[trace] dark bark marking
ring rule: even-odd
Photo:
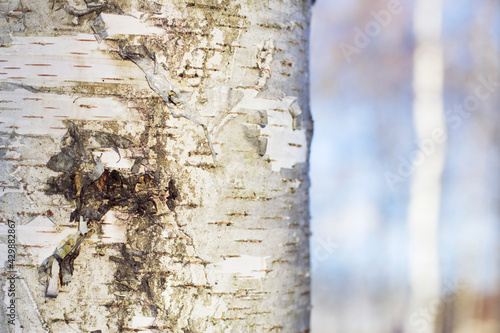
[[[62,139],[64,146],[58,154],[52,156],[47,163],[46,167],[61,174],[48,180],[47,195],[62,194],[69,201],[75,203],[76,209],[70,214],[70,221],[84,221],[88,223],[89,234],[102,233],[102,227],[101,220],[108,211],[114,209],[125,210],[143,220],[150,221],[148,229],[154,232],[153,225],[158,225],[153,217],[157,214],[158,208],[155,198],[165,197],[165,191],[169,192],[166,203],[170,210],[175,208],[175,200],[179,194],[172,178],[167,189],[161,190],[160,185],[159,173],[151,174],[147,173],[139,174],[139,169],[143,158],[136,158],[131,172],[122,172],[103,168],[99,160],[95,159],[91,150],[98,148],[126,149],[133,146],[133,142],[125,137],[109,133],[97,131],[82,130],[72,122],[66,122],[68,130]],[[115,256],[109,256],[110,260],[119,264],[116,277],[119,282],[116,288],[122,288],[127,285],[132,290],[140,290],[139,285],[143,285],[144,291],[150,296],[149,284],[143,278],[139,281],[135,276],[142,266],[141,262],[132,258],[145,256],[144,251],[128,249],[122,244],[121,252],[122,258]],[[86,234],[86,230],[75,244],[66,243],[72,248],[66,256],[58,256],[57,251],[43,263],[39,270],[41,281],[49,287],[48,282],[54,258],[60,266],[60,284],[68,284],[74,269],[73,262],[78,255],[81,242]],[[126,282],[138,280],[131,284]],[[57,297],[56,293],[50,297]]]

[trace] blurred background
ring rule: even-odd
[[[315,126],[311,157],[311,250],[313,291],[312,332],[317,333],[439,333],[500,333],[500,121],[500,1],[494,0],[317,0],[313,8],[311,44],[311,101]]]

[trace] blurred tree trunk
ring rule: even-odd
[[[435,302],[439,302],[440,296],[440,280],[437,236],[441,197],[441,177],[443,170],[445,155],[446,127],[444,119],[443,98],[443,82],[444,74],[441,34],[442,10],[442,1],[430,0],[417,0],[414,5],[414,30],[416,41],[414,56],[413,86],[414,92],[413,116],[416,139],[418,146],[413,156],[412,165],[414,169],[412,181],[408,216],[409,222],[410,252],[410,284],[412,292],[410,326],[406,332],[414,332],[417,326],[420,333],[433,333],[436,329],[435,318],[437,314],[434,310],[429,311]],[[421,310],[431,314],[430,318],[419,318]]]
[[[307,332],[309,327],[308,156],[312,128],[308,100],[308,49],[310,2],[269,0],[265,2],[221,1],[68,1],[11,0],[2,4],[0,67],[1,137],[2,141],[1,206],[4,235],[10,224],[15,223],[17,257],[13,269],[6,263],[1,303],[10,304],[9,277],[15,275],[15,318],[13,325],[6,309],[2,310],[2,331],[47,332],[118,332],[138,330],[153,332],[235,332],[262,331]],[[7,260],[7,241],[3,238],[2,259]]]

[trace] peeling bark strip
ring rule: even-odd
[[[8,324],[0,310],[0,331],[5,332],[164,332],[307,332],[309,326],[308,159],[311,125],[308,102],[307,57],[309,3],[301,1],[246,2],[225,0],[168,1],[90,0],[8,0],[0,20],[0,134],[0,233],[5,220],[16,220],[17,262],[15,329]],[[5,278],[0,276],[0,290],[5,290]],[[0,291],[0,305],[9,297]]]

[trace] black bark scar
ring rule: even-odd
[[[160,190],[159,179],[148,173],[138,174],[139,165],[143,159],[137,159],[133,169],[129,172],[120,172],[116,170],[106,169],[95,179],[95,170],[97,165],[92,154],[92,148],[111,148],[115,150],[128,148],[133,145],[132,141],[120,136],[104,132],[81,130],[73,122],[67,122],[68,131],[62,139],[66,144],[59,153],[51,157],[46,167],[61,174],[48,180],[47,195],[62,194],[69,201],[75,203],[76,209],[70,214],[70,222],[83,220],[88,224],[89,234],[95,233],[102,234],[101,220],[108,211],[112,209],[126,210],[129,214],[143,216],[152,216],[158,213],[157,203],[167,190],[166,204],[172,211],[175,207],[175,201],[178,196],[178,192],[173,179],[169,181],[168,189]],[[62,258],[53,255],[60,265],[60,278],[61,284],[65,273],[64,285],[68,283],[73,272],[73,263],[79,252],[80,241],[71,251],[68,255]],[[41,274],[50,275],[51,255],[40,269]],[[110,260],[119,261],[116,257],[110,257]]]

